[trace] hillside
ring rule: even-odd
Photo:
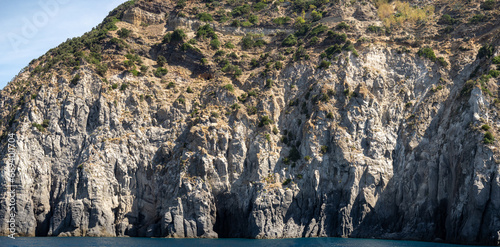
[[[22,236],[129,236],[199,238],[232,237],[257,238],[287,238],[331,236],[439,241],[454,243],[500,245],[500,158],[499,153],[500,113],[500,2],[489,0],[363,1],[327,0],[253,1],[201,1],[135,0],[119,6],[98,26],[81,37],[68,40],[32,62],[0,92],[1,191],[0,216],[0,234],[8,236],[10,211],[9,177],[20,187],[15,195],[16,233]],[[9,136],[16,135],[15,170],[9,169]]]

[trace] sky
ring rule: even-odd
[[[106,17],[109,12],[127,0],[24,0],[20,1],[4,1],[0,7],[0,89],[2,89],[32,60],[39,57],[69,38],[77,37],[82,35],[96,26]]]

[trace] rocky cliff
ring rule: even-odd
[[[15,196],[16,234],[23,236],[101,236],[285,238],[331,236],[421,240],[500,245],[500,160],[496,138],[500,127],[498,77],[500,34],[497,2],[491,10],[478,1],[414,1],[405,11],[403,2],[342,1],[242,2],[141,1],[129,1],[115,10],[95,29],[81,37],[70,40],[30,63],[0,94],[2,154],[0,181],[0,234],[9,235],[11,184],[18,185]],[[15,170],[8,169],[9,133],[16,135]],[[406,11],[424,11],[423,18],[412,19]],[[485,19],[475,22],[479,12]],[[396,19],[408,15],[403,23]]]

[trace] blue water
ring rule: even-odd
[[[0,237],[0,246],[13,247],[83,247],[106,247],[110,246],[129,247],[138,247],[142,246],[149,247],[210,247],[286,247],[312,246],[339,247],[357,247],[361,246],[378,247],[456,247],[464,245],[458,245],[434,243],[407,241],[360,239],[324,238],[281,239],[277,240],[232,239],[174,239],[152,238],[92,238],[88,237],[82,238],[78,237],[58,238],[17,238],[13,240],[6,237]]]

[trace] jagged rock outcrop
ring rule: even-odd
[[[17,234],[26,236],[127,236],[206,238],[225,237],[268,238],[323,237],[330,236],[405,239],[500,245],[500,171],[497,142],[484,143],[484,125],[490,126],[494,135],[500,125],[496,100],[498,79],[489,77],[483,86],[467,80],[490,67],[490,60],[476,56],[479,46],[447,58],[452,66],[442,66],[412,52],[401,52],[401,47],[381,40],[357,46],[358,52],[342,51],[325,67],[318,66],[319,54],[316,50],[309,60],[283,60],[283,68],[261,75],[265,69],[246,72],[237,79],[216,71],[217,62],[199,63],[200,58],[211,58],[215,52],[199,40],[197,44],[198,51],[185,52],[178,44],[161,42],[166,32],[182,26],[188,39],[196,37],[195,31],[204,23],[184,17],[168,17],[164,11],[173,9],[158,1],[142,1],[124,10],[117,28],[128,28],[134,33],[123,39],[129,47],[123,48],[109,40],[118,36],[114,30],[101,40],[102,52],[110,68],[104,75],[98,73],[90,61],[69,72],[56,68],[44,74],[35,74],[37,62],[26,69],[1,92],[0,105],[16,105],[22,98],[24,102],[1,113],[5,123],[13,117],[2,133],[16,133],[15,183],[20,185],[17,195]],[[365,26],[376,17],[369,14],[374,5],[370,4],[338,10],[353,14],[354,27]],[[126,59],[132,60],[128,50],[133,50],[150,69],[139,76],[114,66]],[[220,40],[236,42],[249,31],[213,24]],[[281,35],[290,33],[293,28],[271,28],[263,26],[255,32],[264,33],[264,39],[270,44]],[[0,204],[0,232],[7,236],[9,211],[5,199]],[[9,198],[6,178],[11,176],[4,159],[1,164],[0,186],[3,198]],[[245,52],[234,50],[241,59],[239,65],[246,68],[243,55],[256,57],[279,48],[269,47]],[[167,58],[168,75],[162,77],[153,74],[159,54]],[[6,140],[2,142],[2,154],[7,152]],[[211,75],[203,80],[202,73]]]

